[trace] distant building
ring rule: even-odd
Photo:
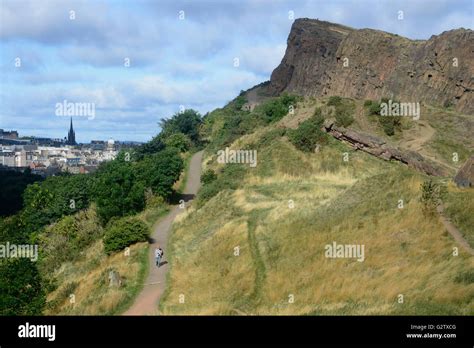
[[[70,125],[70,129],[68,133],[66,144],[69,145],[77,145],[75,138],[75,133],[73,129],[72,117],[71,116]]]
[[[5,131],[2,129],[0,129],[0,138],[9,139],[15,140],[18,139],[19,135],[17,131],[11,130],[13,131]]]

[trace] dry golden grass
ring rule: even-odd
[[[104,253],[102,241],[98,240],[86,250],[83,257],[78,261],[65,263],[54,275],[59,287],[48,295],[49,308],[45,314],[50,315],[104,315],[117,313],[133,296],[141,283],[144,272],[142,268],[146,267],[147,243],[138,243],[130,247],[130,257],[121,252],[108,256]],[[122,287],[109,287],[109,272],[112,268],[119,273],[122,280]],[[75,302],[71,304],[70,295],[74,295]]]
[[[400,164],[388,163],[340,145],[328,146],[315,155],[298,152],[286,139],[279,139],[266,148],[259,149],[259,164],[255,170],[249,170],[239,190],[223,190],[199,209],[194,208],[176,220],[170,242],[170,269],[167,291],[160,304],[160,312],[164,314],[296,315],[307,314],[368,315],[379,314],[474,314],[474,282],[458,280],[460,275],[474,272],[474,259],[461,249],[458,257],[451,254],[456,243],[438,220],[423,215],[419,201],[420,185],[426,178]],[[339,244],[364,244],[365,260],[359,263],[354,259],[331,259],[325,257],[325,246],[335,241]],[[256,142],[264,132],[260,130],[233,143],[236,148]],[[342,152],[350,152],[350,162],[342,163]],[[185,303],[179,303],[179,294],[185,294]],[[405,203],[401,210],[397,206],[400,199]],[[219,168],[215,163],[209,161],[208,167]],[[403,295],[404,303],[398,303],[398,295]],[[239,256],[234,256],[234,249],[239,246]]]

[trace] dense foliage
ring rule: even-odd
[[[315,151],[316,147],[326,144],[328,140],[327,134],[321,130],[322,125],[325,119],[322,117],[320,112],[316,111],[314,116],[307,120],[301,123],[298,128],[294,130],[290,130],[288,133],[288,137],[291,143],[297,148],[302,151],[309,152]]]
[[[0,171],[0,216],[6,216],[14,214],[20,210],[21,210],[23,201],[22,198],[23,193],[28,185],[43,179],[39,176],[33,174],[28,170],[23,173],[12,171]]]
[[[109,254],[115,251],[119,251],[134,243],[146,241],[148,237],[148,226],[141,220],[134,217],[126,217],[124,218],[111,220],[106,229],[104,239],[104,251]]]
[[[267,99],[257,106],[251,111],[242,109],[242,107],[247,101],[245,96],[241,95],[223,108],[215,110],[203,118],[203,133],[210,143],[207,148],[212,151],[222,149],[243,135],[251,133],[258,127],[264,126],[275,122],[279,120],[289,113],[292,109],[296,109],[297,104],[301,97],[285,94],[279,97]]]
[[[93,242],[104,236],[104,245],[107,252],[118,250],[133,243],[146,240],[149,230],[145,223],[131,216],[143,210],[151,200],[160,202],[172,196],[174,183],[178,180],[184,165],[180,153],[199,145],[201,140],[199,129],[202,122],[201,116],[195,110],[186,110],[162,122],[162,131],[149,142],[130,152],[121,152],[115,160],[102,164],[96,173],[74,175],[66,174],[47,178],[44,182],[28,173],[21,175],[9,173],[0,176],[2,205],[1,215],[10,215],[0,220],[0,243],[38,244],[40,253],[38,262],[16,258],[0,260],[0,314],[40,314],[45,302],[46,288],[50,286],[49,279],[43,279],[42,275],[49,275],[64,262],[74,260]]]
[[[393,136],[396,130],[401,130],[401,121],[402,117],[398,116],[381,116],[381,103],[388,103],[389,99],[387,98],[381,98],[380,102],[368,100],[364,102],[364,106],[368,107],[369,116],[377,116],[377,119],[383,130],[386,135]]]

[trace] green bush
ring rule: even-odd
[[[261,113],[260,117],[261,116],[266,124],[274,122],[279,120],[288,114],[290,106],[293,106],[293,108],[296,108],[296,103],[298,102],[299,98],[296,96],[284,94],[278,98],[272,99],[265,102],[257,108],[256,112]]]
[[[420,200],[423,205],[423,212],[427,215],[435,215],[437,206],[442,203],[442,201],[446,195],[446,186],[436,183],[432,179],[425,181],[421,184],[421,195]]]
[[[395,129],[394,124],[389,117],[380,116],[380,122],[384,131],[386,135],[391,136],[393,136],[395,133]]]
[[[46,227],[36,236],[34,240],[39,246],[40,250],[42,250],[40,262],[40,271],[44,274],[50,274],[63,263],[67,261],[74,261],[81,253],[84,250],[94,242],[103,236],[103,229],[100,225],[95,209],[92,207],[88,209],[69,216],[65,216],[52,225]]]
[[[126,217],[119,219],[114,219],[110,221],[106,229],[105,235],[103,240],[105,253],[109,254],[115,251],[120,251],[134,243],[146,241],[148,238],[149,233],[147,225],[142,221],[135,217]]]
[[[336,115],[335,113],[336,125],[339,126],[347,127],[349,126],[353,123],[354,119],[350,112],[347,108],[343,108],[338,106],[337,108],[336,106]]]
[[[241,94],[234,100],[234,109],[237,110],[241,110],[243,106],[243,105],[247,103],[247,99],[244,94],[246,92],[242,91],[241,90]]]
[[[327,105],[329,106],[333,106],[337,107],[337,106],[341,105],[342,102],[342,98],[339,96],[330,96]]]
[[[245,167],[241,164],[226,164],[216,179],[201,188],[198,194],[198,206],[202,206],[206,202],[223,190],[228,189],[234,190],[238,188],[245,176],[246,171]]]
[[[217,179],[217,175],[215,173],[212,169],[208,169],[202,174],[201,178],[201,182],[205,185],[210,183],[216,180]]]
[[[368,107],[369,116],[377,116],[378,121],[382,128],[385,134],[392,136],[395,134],[395,130],[397,129],[401,130],[401,116],[381,116],[381,103],[388,103],[389,99],[387,98],[382,98],[380,102],[372,101],[369,100],[365,101],[364,106]]]
[[[324,120],[321,116],[313,116],[313,117],[301,123],[297,129],[288,131],[288,136],[291,143],[297,148],[302,151],[309,152],[314,151],[317,145],[327,144],[327,134],[321,130],[322,124]]]
[[[166,146],[171,147],[177,148],[180,152],[185,152],[189,150],[191,146],[191,141],[188,136],[182,133],[178,132],[178,133],[171,134],[169,137],[164,140]]]

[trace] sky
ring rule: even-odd
[[[140,0],[132,1],[110,0],[0,0],[0,128],[18,130],[21,136],[31,136],[61,138],[67,135],[70,119],[67,113],[62,113],[57,104],[87,103],[95,112],[85,115],[74,109],[73,122],[78,142],[112,139],[126,141],[148,141],[159,132],[158,120],[170,117],[183,108],[193,108],[203,114],[223,106],[240,92],[269,79],[272,71],[280,62],[285,52],[287,38],[294,18],[315,18],[359,28],[379,29],[415,39],[427,39],[444,31],[462,27],[473,29],[474,0],[334,0],[330,1],[308,0]],[[404,19],[398,18],[402,10]]]

